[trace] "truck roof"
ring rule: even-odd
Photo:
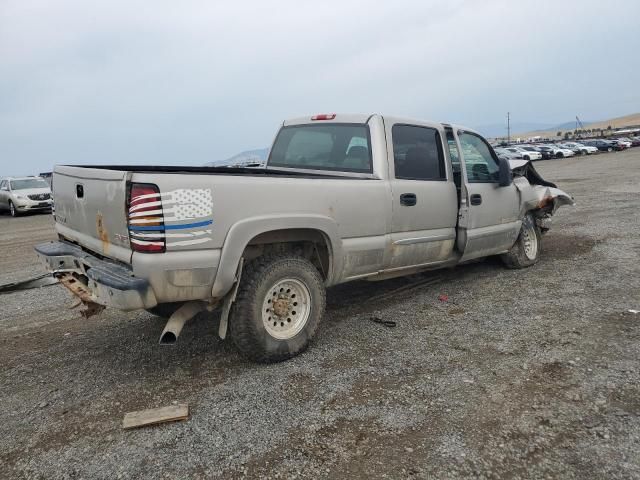
[[[473,129],[465,126],[443,122],[437,122],[424,119],[420,119],[401,117],[394,115],[383,115],[375,113],[364,114],[342,113],[330,113],[328,114],[320,114],[300,116],[288,119],[283,122],[283,126],[287,126],[309,124],[314,124],[326,122],[329,123],[343,123],[366,124],[374,116],[380,116],[384,118],[391,118],[396,122],[400,121],[404,123],[425,123],[440,124],[444,126],[449,126],[455,129],[461,129],[470,132],[481,134]],[[316,118],[318,117],[326,117],[324,118]]]

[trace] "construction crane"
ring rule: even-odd
[[[580,120],[578,116],[576,116],[576,129],[577,131],[579,126],[581,130],[584,130],[584,126]]]

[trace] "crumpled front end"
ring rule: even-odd
[[[543,231],[547,229],[546,223],[551,216],[562,206],[569,205],[571,206],[576,205],[574,199],[567,193],[557,188],[556,184],[544,180],[535,169],[530,161],[522,160],[511,160],[510,164],[514,177],[513,181],[521,196],[521,214],[523,215],[531,210],[540,221]]]

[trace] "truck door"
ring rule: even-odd
[[[392,217],[391,240],[385,260],[385,269],[390,270],[441,262],[451,258],[455,242],[455,228],[457,217],[457,203],[456,188],[453,182],[452,174],[445,161],[442,126],[422,123],[406,124],[385,117],[388,152],[390,182],[392,193]]]
[[[456,130],[457,142],[447,142],[450,150],[456,145],[462,158],[462,177],[464,185],[461,202],[458,226],[457,248],[464,253],[459,261],[464,261],[505,252],[516,242],[521,226],[519,196],[515,185],[499,186],[498,179],[499,164],[497,156],[486,140],[476,133],[462,130]]]

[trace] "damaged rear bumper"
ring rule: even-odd
[[[48,270],[53,273],[65,287],[87,304],[95,304],[116,308],[127,311],[154,307],[157,303],[155,295],[147,280],[135,277],[130,269],[120,264],[101,259],[83,250],[77,246],[66,242],[56,241],[37,245],[35,249],[40,259]]]

